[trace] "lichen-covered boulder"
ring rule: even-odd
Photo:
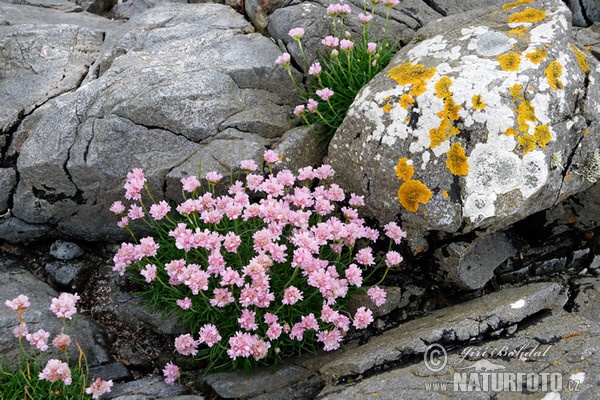
[[[570,39],[570,12],[563,2],[556,0],[519,0],[500,7],[480,10],[439,20],[419,31],[414,41],[400,51],[388,67],[360,92],[329,147],[329,161],[338,172],[337,178],[348,190],[365,194],[368,211],[381,222],[399,218],[408,231],[412,251],[424,250],[435,240],[478,230],[497,231],[533,213],[547,208],[567,197],[590,186],[599,173],[600,67],[588,51]]]

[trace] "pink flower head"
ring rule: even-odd
[[[163,200],[159,202],[159,203],[151,205],[149,212],[155,221],[159,221],[163,219],[171,210],[171,209],[170,205],[165,201]]]
[[[359,21],[363,24],[367,24],[372,20],[373,16],[372,14],[368,14],[366,15],[362,13],[360,13],[358,17],[359,17]]]
[[[71,319],[73,315],[77,312],[76,303],[80,298],[79,294],[61,293],[58,298],[53,298],[51,304],[50,309],[57,317],[62,318]]]
[[[284,66],[288,66],[290,63],[291,57],[289,53],[286,52],[277,58],[275,62],[280,65]]]
[[[381,0],[381,3],[385,5],[387,7],[391,8],[399,4],[399,0]]]
[[[248,309],[244,309],[242,310],[242,314],[237,320],[241,327],[244,329],[252,331],[257,329],[259,327],[258,326],[255,321],[256,312],[253,311]]]
[[[352,263],[346,270],[345,273],[346,279],[348,283],[357,287],[361,287],[363,279],[362,275],[362,271],[356,264]]]
[[[190,355],[194,356],[197,354],[198,350],[197,351],[198,342],[194,340],[192,336],[188,333],[189,334],[183,334],[175,338],[175,347],[178,352],[183,355]]]
[[[384,230],[385,234],[397,244],[400,244],[401,240],[401,239],[406,237],[406,232],[405,232],[394,222],[389,222],[388,224],[384,225]]]
[[[266,150],[264,154],[264,160],[269,164],[274,164],[280,162],[280,159],[278,155],[272,150]]]
[[[294,286],[290,286],[284,290],[284,295],[282,300],[282,304],[289,305],[293,305],[299,301],[303,300],[303,295],[301,291],[297,288]]]
[[[403,258],[398,252],[394,251],[389,251],[386,255],[385,262],[388,267],[393,267],[398,265],[402,262]]]
[[[283,326],[277,322],[273,322],[275,323],[270,324],[268,329],[267,330],[266,334],[269,339],[274,340],[275,340],[280,337],[281,334],[283,330]]]
[[[135,248],[138,252],[136,259],[140,260],[145,257],[152,257],[156,255],[160,246],[155,242],[153,237],[145,237],[140,240],[140,244]]]
[[[319,62],[317,61],[316,61],[309,67],[308,74],[311,75],[318,76],[322,72],[322,68]]]
[[[375,259],[372,253],[372,249],[369,247],[365,247],[357,252],[355,259],[358,263],[366,266],[375,264]]]
[[[378,287],[371,287],[367,292],[368,295],[373,303],[378,307],[386,303],[386,291]]]
[[[351,193],[349,201],[349,205],[353,207],[360,207],[364,206],[364,196],[360,196],[353,193]]]
[[[223,177],[224,176],[215,171],[211,171],[206,174],[206,178],[210,183],[214,184],[220,181]]]
[[[27,326],[25,322],[21,322],[18,326],[14,328],[13,333],[14,337],[18,339],[25,338],[28,333],[29,333],[28,330]]]
[[[315,176],[320,179],[323,180],[334,176],[335,172],[331,165],[327,164],[323,164],[315,170]]]
[[[342,39],[340,42],[340,49],[344,51],[350,51],[354,46],[354,42],[351,41],[346,39]]]
[[[303,28],[299,27],[291,29],[288,33],[294,40],[299,40],[304,36],[305,32]]]
[[[224,236],[223,241],[223,246],[228,252],[232,253],[236,253],[238,248],[241,243],[241,238],[233,232],[229,232]]]
[[[41,380],[46,380],[52,382],[59,381],[63,381],[65,385],[69,385],[72,383],[71,372],[70,368],[66,362],[62,362],[57,359],[50,359],[47,363],[45,367],[41,373],[40,371],[38,378]]]
[[[138,200],[142,197],[140,193],[144,186],[146,179],[142,170],[143,169],[135,168],[127,174],[127,181],[124,186],[126,190],[125,198],[129,200]]]
[[[340,329],[334,329],[330,331],[324,330],[326,331],[320,331],[317,336],[318,341],[324,343],[324,351],[330,351],[338,349],[343,338]]]
[[[215,325],[211,324],[206,324],[200,328],[199,335],[199,343],[206,343],[210,347],[211,347],[222,339]]]
[[[294,109],[293,113],[296,115],[302,115],[302,114],[305,110],[305,105],[297,105]]]
[[[93,399],[98,399],[102,395],[110,392],[113,385],[112,380],[105,381],[98,377],[85,391],[87,394],[91,394]]]
[[[321,42],[323,45],[332,49],[336,48],[339,44],[339,40],[337,37],[333,36],[326,36]]]
[[[187,297],[183,298],[185,299],[178,299],[176,302],[176,303],[181,309],[186,310],[190,309],[192,306],[192,300]]]
[[[152,264],[147,264],[144,269],[140,271],[140,273],[145,279],[148,284],[156,279],[156,273],[157,269],[156,265]]]
[[[11,300],[7,300],[5,301],[5,305],[15,311],[19,311],[26,310],[30,305],[29,299],[26,295],[20,294],[15,299]]]
[[[57,335],[52,342],[52,345],[56,348],[60,349],[64,352],[66,351],[66,347],[68,347],[71,343],[71,339],[69,335],[62,333],[58,335]]]
[[[317,90],[316,93],[323,101],[326,101],[334,95],[334,93],[331,89],[327,88],[322,88],[324,89]]]
[[[180,374],[179,367],[171,362],[170,362],[165,365],[165,366],[162,372],[165,377],[165,383],[172,385],[180,376]]]
[[[371,55],[373,55],[376,53],[377,49],[377,43],[369,42],[367,45],[367,53]]]
[[[317,330],[319,329],[319,325],[317,320],[313,313],[308,314],[310,315],[302,316],[301,318],[301,322],[304,329],[308,330],[312,329],[313,330]]]
[[[127,214],[127,217],[131,220],[135,220],[140,219],[144,217],[144,211],[142,207],[135,204],[132,204]]]
[[[122,203],[121,201],[115,201],[111,206],[109,210],[113,213],[117,215],[123,214],[125,210],[125,206]]]
[[[117,222],[117,226],[120,228],[124,228],[128,226],[129,222],[129,218],[125,216],[123,216],[120,221]]]
[[[37,348],[42,352],[47,351],[49,347],[47,344],[48,338],[49,340],[50,333],[40,328],[38,331],[32,334],[27,334],[25,337],[28,342],[33,346]]]
[[[306,108],[311,112],[314,113],[317,111],[318,106],[318,102],[315,100],[311,98],[308,101]]]
[[[183,191],[191,193],[201,186],[200,182],[196,176],[189,176],[187,177],[181,178],[180,183],[181,181]]]
[[[274,323],[277,322],[279,317],[275,314],[266,312],[264,316],[264,322],[269,325]]]
[[[360,307],[356,312],[354,317],[353,324],[357,329],[363,329],[373,322],[373,318],[372,311],[364,307]]]
[[[224,288],[217,288],[213,290],[214,297],[210,301],[210,305],[216,307],[222,308],[234,301],[234,297],[228,289]]]
[[[242,160],[240,163],[241,168],[245,171],[250,172],[257,170],[258,168],[257,164],[252,160],[248,159],[246,160]]]

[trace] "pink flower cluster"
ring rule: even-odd
[[[76,303],[80,298],[79,294],[61,293],[58,298],[53,298],[51,304],[50,309],[57,317],[65,319],[72,319],[72,316],[77,312]]]
[[[39,380],[47,380],[51,382],[59,381],[63,381],[65,385],[70,385],[72,382],[71,374],[71,370],[66,362],[63,362],[57,359],[50,359],[47,363],[44,369],[39,374]]]
[[[160,215],[151,211],[143,217],[150,225],[155,224],[164,232],[160,241],[145,236],[137,244],[123,243],[114,257],[115,270],[122,274],[129,268],[137,270],[149,285],[172,285],[182,296],[172,300],[183,312],[218,313],[219,318],[207,318],[196,337],[188,333],[175,338],[175,348],[182,355],[195,356],[203,349],[222,350],[232,360],[244,359],[263,360],[284,344],[300,343],[308,337],[322,343],[325,350],[336,350],[350,328],[364,329],[373,322],[372,310],[360,307],[353,316],[343,310],[343,301],[351,290],[362,287],[364,270],[377,264],[372,247],[357,248],[359,242],[374,242],[380,238],[379,231],[370,227],[359,217],[357,208],[364,205],[364,197],[346,193],[339,185],[326,183],[336,172],[328,165],[301,168],[295,173],[283,168],[266,176],[255,172],[260,169],[253,160],[243,160],[240,165],[245,174],[244,179],[233,182],[226,194],[216,195],[211,191],[202,194],[195,191],[202,186],[198,179],[185,178],[181,180],[183,191],[191,195],[181,203]],[[405,233],[394,222],[386,225],[386,236],[397,244]],[[385,290],[374,286],[367,292],[375,305],[385,304]],[[388,251],[385,258],[387,267],[399,264],[403,260],[397,251]],[[271,150],[264,153],[264,161],[269,167],[280,162],[280,157]],[[175,365],[165,367],[165,376],[171,384],[180,375]],[[209,185],[217,182],[223,177],[209,172],[206,176]],[[230,317],[224,331],[217,322],[224,314]],[[169,248],[169,257],[166,261],[161,252]]]
[[[84,391],[88,394],[91,394],[93,399],[97,399],[104,394],[110,392],[113,385],[112,380],[105,381],[100,378],[96,378],[96,380]]]

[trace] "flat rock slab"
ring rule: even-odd
[[[600,374],[598,337],[600,332],[597,324],[579,316],[559,309],[548,312],[529,326],[505,338],[456,349],[446,355],[444,368],[438,372],[429,371],[423,361],[364,379],[353,383],[325,388],[317,398],[321,400],[374,398],[381,399],[524,399],[587,399],[598,398],[598,378]],[[455,385],[466,373],[482,373],[485,366],[489,374],[527,373],[536,375],[553,374],[561,384],[559,397],[553,397],[551,387],[544,389],[541,385],[530,391],[529,396],[508,384],[497,387],[502,390],[484,390],[472,387]],[[575,379],[584,379],[576,384]]]
[[[326,382],[334,383],[343,377],[361,374],[374,368],[386,365],[407,356],[424,353],[431,343],[441,343],[463,342],[479,336],[517,323],[542,310],[563,305],[566,301],[563,287],[556,283],[536,283],[517,288],[507,289],[461,304],[436,311],[425,317],[413,320],[372,339],[364,345],[346,352],[340,352],[337,357],[321,366],[319,370]]]

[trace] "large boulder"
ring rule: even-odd
[[[75,90],[54,98],[32,112],[15,130],[7,154],[16,161],[18,184],[7,204],[12,204],[12,217],[0,221],[0,237],[4,238],[2,226],[17,220],[36,227],[49,225],[58,235],[93,240],[116,239],[119,231],[114,227],[115,219],[108,211],[110,204],[123,196],[122,188],[127,171],[137,167],[145,170],[151,188],[159,198],[166,193],[181,193],[179,178],[185,174],[215,169],[225,175],[237,167],[240,159],[249,158],[261,163],[263,151],[297,123],[290,111],[294,89],[284,69],[273,63],[281,51],[270,39],[253,32],[252,26],[230,7],[216,4],[182,4],[166,3],[135,16],[124,25],[108,33],[82,85]]]
[[[521,1],[441,19],[419,31],[414,41],[399,52],[388,67],[360,92],[329,147],[329,161],[338,172],[338,181],[351,191],[364,193],[368,211],[382,223],[398,218],[409,233],[409,243],[413,251],[426,250],[433,241],[476,231],[494,232],[587,188],[599,175],[600,66],[587,50],[571,40],[570,10],[559,0]]]

